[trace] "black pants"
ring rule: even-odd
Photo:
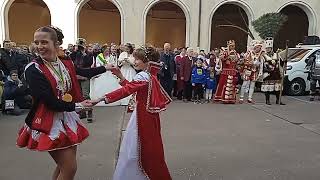
[[[172,78],[168,77],[167,78],[165,77],[163,78],[161,78],[160,81],[161,84],[164,89],[171,98],[172,96],[173,82]]]
[[[317,81],[320,85],[320,80],[315,79],[311,79],[310,82],[310,95],[315,95],[316,93],[316,89]]]
[[[270,94],[273,92],[265,92],[266,102],[266,103],[270,103]],[[280,95],[280,91],[274,91],[274,92],[276,96],[276,103],[279,103]]]
[[[196,83],[194,87],[193,86],[194,94],[194,100],[201,100],[203,97],[203,89],[204,89],[201,83]]]
[[[177,98],[178,100],[182,100],[183,92],[183,90],[179,90],[181,91],[177,91]]]
[[[173,82],[173,96],[176,97],[178,96],[177,83],[177,82],[175,79]]]
[[[188,100],[189,101],[191,101],[192,95],[192,85],[190,81],[185,81],[183,93],[184,93],[184,98]]]

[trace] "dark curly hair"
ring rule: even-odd
[[[133,56],[136,58],[141,60],[145,63],[150,61],[157,62],[159,61],[160,57],[160,55],[158,51],[153,46],[147,45],[149,46],[142,47],[135,50],[134,49]]]
[[[128,43],[124,45],[129,48],[129,54],[132,54],[134,50],[134,49],[131,43]]]

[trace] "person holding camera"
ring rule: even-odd
[[[30,95],[30,91],[21,81],[18,77],[18,71],[16,70],[12,70],[11,72],[10,70],[10,75],[4,85],[3,100],[3,106],[4,104],[3,111],[4,113],[14,115],[20,115],[24,112],[20,109],[30,109],[32,105],[32,99]]]

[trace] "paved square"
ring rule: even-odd
[[[253,105],[244,104],[240,105],[205,104],[199,105],[191,103],[184,103],[176,101],[170,105],[167,111],[162,114],[162,131],[167,162],[172,176],[174,180],[273,180],[316,180],[320,179],[320,124],[319,111],[320,105],[319,101],[309,103],[307,97],[284,97],[285,106],[274,105],[270,106],[265,105],[263,95],[257,93],[256,97],[257,103]],[[86,124],[91,134],[85,142],[78,147],[78,165],[77,180],[110,180],[113,172],[114,158],[120,123],[122,118],[128,119],[130,115],[124,115],[125,107],[97,107],[94,112],[95,120],[93,124]],[[50,179],[54,167],[54,163],[47,153],[32,152],[25,149],[20,149],[15,146],[15,142],[17,131],[23,123],[24,117],[17,117],[0,115],[0,142],[1,146],[0,180],[41,180]]]

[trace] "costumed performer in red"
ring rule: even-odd
[[[164,110],[171,101],[170,97],[162,87],[157,79],[156,75],[160,68],[160,65],[155,63],[159,61],[160,55],[153,47],[147,47],[145,48],[140,48],[134,51],[133,55],[135,59],[134,66],[136,70],[142,70],[133,79],[130,83],[124,77],[118,69],[114,69],[113,72],[120,80],[121,88],[105,95],[105,96],[97,100],[93,100],[92,103],[95,104],[102,101],[109,103],[115,102],[132,94],[136,94],[136,106],[132,114],[125,133],[120,149],[119,157],[114,175],[112,180],[144,180],[148,179],[153,180],[172,180],[165,161],[164,152],[161,134],[161,130],[159,113]]]
[[[87,130],[80,121],[79,116],[76,112],[93,106],[89,100],[84,100],[76,76],[76,74],[89,78],[107,71],[107,67],[102,67],[90,69],[76,69],[70,59],[60,59],[58,52],[64,36],[61,31],[57,28],[46,26],[38,29],[34,34],[34,42],[39,56],[26,66],[25,73],[26,80],[30,88],[33,99],[33,105],[25,120],[25,124],[18,133],[17,144],[18,147],[25,147],[31,150],[42,151],[47,151],[55,161],[57,165],[52,177],[53,180],[73,180],[77,169],[76,153],[77,149],[77,145],[87,138],[89,134]]]
[[[235,47],[235,40],[231,40],[227,42],[228,48],[220,54],[220,58],[222,62],[222,70],[219,81],[216,91],[214,99],[214,101],[221,102],[227,104],[235,104],[236,102],[236,87],[238,79],[237,78],[237,65],[240,57],[238,53],[236,52]]]

